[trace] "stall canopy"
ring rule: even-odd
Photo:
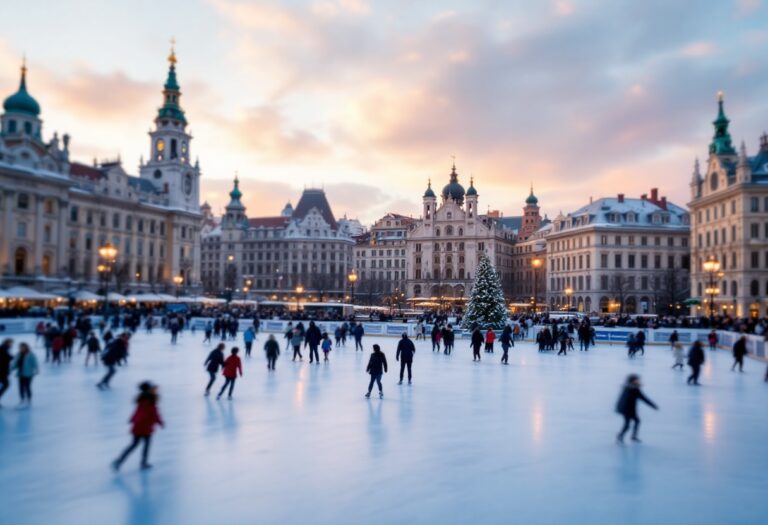
[[[55,294],[40,292],[30,288],[19,286],[3,290],[4,297],[9,299],[38,300],[59,300],[64,299],[60,296]]]

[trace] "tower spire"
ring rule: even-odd
[[[718,107],[718,113],[717,117],[713,122],[715,132],[709,149],[711,154],[737,154],[733,146],[731,137],[728,130],[729,122],[724,110],[724,94],[722,90],[717,93]]]

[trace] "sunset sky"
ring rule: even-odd
[[[622,192],[637,196],[654,186],[678,204],[687,203],[693,159],[706,156],[716,109],[716,91],[723,89],[733,138],[754,154],[759,134],[768,128],[768,6],[759,0],[711,1],[637,0],[480,1],[389,1],[347,0],[289,1],[179,0],[123,2],[0,0],[0,98],[16,91],[22,54],[27,55],[29,92],[41,103],[46,140],[54,131],[71,133],[73,158],[82,161],[121,156],[128,171],[136,174],[140,155],[149,153],[147,133],[160,103],[171,36],[175,38],[183,105],[193,134],[192,157],[199,156],[203,174],[202,195],[218,211],[226,202],[234,172],[239,172],[249,216],[274,215],[305,186],[324,186],[337,216],[345,213],[367,223],[389,211],[419,215],[420,199],[430,177],[437,189],[446,184],[453,154],[464,186],[473,173],[482,208],[499,209],[507,215],[518,215],[532,182],[544,213],[570,212],[596,197]]]

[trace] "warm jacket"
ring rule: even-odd
[[[412,340],[406,337],[405,338],[401,338],[398,344],[396,352],[396,359],[397,361],[401,356],[403,361],[407,362],[412,360],[415,352],[415,346]]]
[[[644,396],[639,387],[629,384],[630,385],[625,385],[616,406],[616,412],[617,412],[627,417],[635,417],[637,413],[637,403],[639,399],[655,409],[659,408],[653,402]]]
[[[88,338],[87,343],[87,348],[89,353],[95,353],[100,351],[101,349],[100,343],[97,337],[93,336]]]
[[[223,373],[224,377],[229,378],[236,378],[239,371],[239,375],[242,376],[242,370],[241,361],[238,355],[231,354],[224,362],[223,369]]]
[[[268,339],[264,345],[264,349],[268,357],[276,357],[280,354],[280,349],[279,345],[276,340],[272,339]]]
[[[688,364],[691,366],[700,366],[704,364],[705,360],[705,355],[702,348],[699,346],[693,346],[690,350],[688,356]]]
[[[216,373],[220,367],[224,366],[224,355],[222,351],[218,349],[213,349],[204,363],[206,367],[208,372]]]
[[[483,335],[480,330],[476,330],[472,333],[471,340],[471,345],[474,347],[478,347],[482,345],[484,340]]]
[[[353,334],[356,339],[359,339],[363,337],[364,333],[364,329],[362,325],[363,324],[357,324],[354,329]]]
[[[490,329],[486,332],[485,341],[488,344],[494,343],[495,339],[495,332],[491,329]]]
[[[500,341],[503,347],[507,347],[515,345],[514,344],[511,331],[505,329],[502,333],[500,339]]]
[[[740,338],[733,346],[733,356],[738,359],[742,358],[748,353],[746,344],[746,340]]]
[[[5,350],[0,350],[0,379],[6,379],[9,375],[11,367],[11,363],[13,359],[13,356]]]
[[[290,340],[292,346],[300,346],[304,338],[300,333],[298,330],[296,330]]]
[[[327,338],[322,341],[321,347],[323,351],[324,352],[328,352],[332,350],[332,344],[331,339]]]
[[[380,351],[378,352],[373,352],[370,357],[368,365],[366,370],[369,374],[374,375],[380,375],[387,371],[387,363],[385,354]]]
[[[103,353],[102,358],[103,363],[108,366],[114,365],[123,359],[127,354],[127,346],[125,342],[122,338],[116,338],[110,342]]]
[[[138,436],[148,436],[152,434],[156,425],[164,426],[164,423],[157,409],[155,396],[150,394],[144,395],[143,393],[138,400],[136,409],[130,420],[132,424],[132,434]]]
[[[253,330],[249,328],[249,329],[245,330],[244,335],[243,333],[244,342],[249,343],[249,342],[253,342],[255,338],[255,334]]]
[[[37,374],[39,370],[38,366],[38,362],[35,354],[30,351],[23,354],[20,353],[15,356],[13,361],[12,368],[13,369],[17,370],[17,377],[30,378]]]
[[[310,324],[305,334],[305,338],[308,344],[312,346],[317,346],[320,342],[322,338],[322,334],[319,328],[315,324]]]

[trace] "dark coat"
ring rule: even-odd
[[[105,365],[110,366],[116,364],[127,356],[127,346],[125,342],[122,338],[115,338],[107,346],[102,355],[102,361]]]
[[[305,334],[305,339],[308,344],[314,346],[318,346],[322,338],[322,334],[319,328],[315,325],[311,324],[308,328]]]
[[[746,340],[741,339],[737,340],[733,347],[733,354],[734,358],[739,359],[743,358],[748,352],[747,351]]]
[[[276,340],[268,339],[264,345],[264,349],[267,357],[277,357],[280,353],[280,349],[279,345]]]
[[[13,356],[8,352],[4,350],[0,350],[0,379],[7,379],[10,373],[10,366]]]
[[[401,338],[398,344],[396,354],[396,361],[401,357],[404,362],[412,361],[415,350],[415,346],[412,340],[408,338]]]
[[[637,411],[637,403],[639,399],[655,409],[659,409],[653,402],[643,395],[639,387],[629,384],[631,385],[625,385],[616,405],[616,412],[625,416],[626,417],[636,417]]]
[[[374,351],[371,355],[367,367],[366,371],[372,375],[380,375],[387,371],[387,362],[385,354],[381,351],[377,352]]]
[[[210,353],[204,364],[206,367],[207,371],[214,373],[218,372],[219,368],[224,366],[224,352],[218,349],[213,349]]]
[[[483,333],[479,330],[475,330],[472,334],[471,339],[471,345],[474,347],[478,347],[482,345],[484,341]]]
[[[705,355],[702,348],[699,346],[693,346],[690,350],[688,356],[688,365],[693,366],[700,366],[704,364],[705,360]]]

